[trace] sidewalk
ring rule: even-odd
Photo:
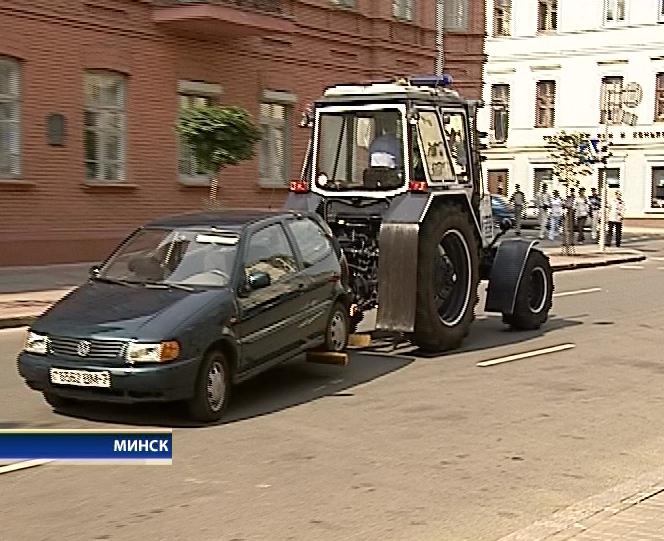
[[[58,265],[39,267],[17,267],[0,269],[0,328],[24,326],[29,324],[52,304],[64,296],[75,287],[86,281],[90,263],[70,265]],[[577,256],[560,256],[560,248],[543,248],[549,257],[554,271],[570,270],[645,260],[645,255],[635,250],[627,249],[608,249],[605,254],[598,254],[595,245],[575,246]]]

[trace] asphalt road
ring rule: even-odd
[[[0,331],[0,428],[111,427],[145,425],[176,426],[173,466],[70,466],[49,464],[0,476],[1,540],[35,540],[148,539],[214,541],[315,540],[492,541],[571,504],[661,466],[664,433],[658,431],[664,414],[664,360],[662,349],[664,306],[659,288],[664,282],[664,240],[643,244],[649,259],[641,264],[558,273],[552,319],[541,331],[520,333],[505,330],[498,317],[481,315],[460,351],[431,359],[402,346],[394,355],[379,351],[354,355],[349,368],[300,364],[282,366],[238,388],[226,423],[204,428],[187,427],[174,407],[133,408],[89,406],[63,414],[52,413],[38,394],[22,386],[13,361],[24,337],[20,330]],[[563,344],[573,344],[575,348],[481,368],[476,363]]]

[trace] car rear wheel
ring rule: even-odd
[[[206,355],[201,365],[196,383],[194,396],[188,401],[188,408],[191,419],[202,422],[210,422],[219,420],[225,412],[230,396],[230,374],[229,365],[225,356],[221,351],[213,350]]]

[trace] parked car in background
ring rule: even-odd
[[[492,193],[491,197],[492,213],[494,222],[498,227],[504,219],[508,219],[513,227],[515,224],[514,208],[511,202],[506,197]]]
[[[327,225],[315,214],[286,211],[225,211],[182,215],[155,221],[138,229],[123,242],[101,266],[91,269],[90,280],[48,310],[29,330],[26,344],[18,359],[19,372],[29,387],[42,392],[47,402],[56,408],[76,400],[86,400],[133,403],[148,401],[185,401],[192,417],[203,422],[220,419],[228,403],[231,386],[314,347],[336,352],[346,349],[349,330],[349,300],[345,260]]]

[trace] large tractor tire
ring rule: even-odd
[[[479,240],[471,217],[462,205],[449,202],[430,212],[420,229],[418,253],[417,300],[414,332],[411,339],[414,344],[423,350],[432,352],[453,349],[459,346],[466,335],[474,318],[474,309],[478,300],[477,291],[479,283]]]
[[[552,305],[553,287],[553,275],[548,258],[540,250],[531,250],[526,261],[516,298],[513,315],[503,314],[503,322],[518,330],[536,330],[548,319],[548,314]]]

